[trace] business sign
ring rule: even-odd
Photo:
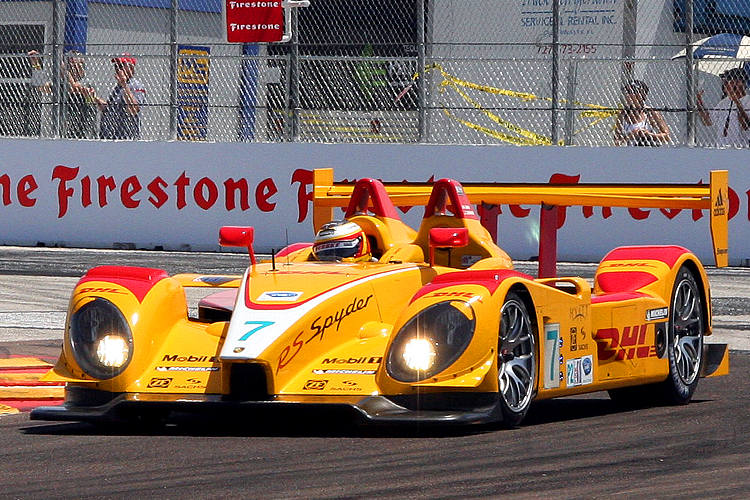
[[[210,48],[193,46],[179,45],[178,50],[177,85],[177,102],[178,106],[177,125],[177,140],[192,140],[203,141],[207,140],[208,119],[209,65]]]
[[[282,0],[250,0],[244,1],[224,0],[223,7],[225,20],[226,40],[231,43],[244,43],[277,42],[282,40],[284,32]]]

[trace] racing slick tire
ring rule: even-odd
[[[666,402],[673,404],[687,404],[691,399],[699,380],[703,362],[703,339],[705,310],[698,283],[693,274],[687,267],[682,266],[678,272],[673,288],[671,300],[671,312],[667,335],[667,352],[670,370],[667,379],[659,385]]]
[[[679,269],[673,288],[671,298],[670,316],[666,336],[666,352],[669,363],[669,373],[666,379],[661,383],[638,387],[627,387],[609,391],[610,398],[617,404],[640,407],[657,404],[671,404],[680,405],[689,403],[696,388],[699,380],[703,362],[703,340],[705,308],[695,276],[685,265]]]
[[[514,292],[509,292],[505,299],[501,312],[501,319],[498,340],[498,377],[499,387],[498,408],[502,416],[501,426],[508,428],[515,427],[522,421],[526,414],[533,398],[536,379],[536,356],[533,326],[526,307],[520,296]]]

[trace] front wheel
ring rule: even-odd
[[[525,304],[517,293],[511,291],[507,296],[501,311],[501,321],[498,342],[498,368],[499,394],[498,403],[499,409],[502,414],[502,426],[513,427],[519,424],[525,416],[532,400],[536,375],[535,343],[533,328]]]

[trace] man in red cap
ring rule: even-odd
[[[124,56],[112,58],[117,83],[106,101],[100,98],[97,99],[97,103],[102,113],[100,127],[100,139],[138,139],[140,135],[140,123],[139,116],[141,109],[145,102],[145,88],[141,82],[133,77],[137,60],[129,54],[124,54]]]

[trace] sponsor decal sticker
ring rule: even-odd
[[[570,321],[584,321],[588,315],[588,305],[578,305],[570,308]]]
[[[448,297],[460,298],[468,300],[476,296],[474,292],[449,291],[443,291],[439,292],[433,292],[425,296],[425,298]]]
[[[201,379],[197,378],[188,378],[185,384],[177,384],[173,387],[176,389],[195,389],[203,386]]]
[[[348,316],[366,308],[373,295],[371,294],[364,299],[356,298],[347,306],[334,314],[327,316],[321,323],[322,315],[314,320],[311,325],[311,329],[316,332],[305,342],[308,343],[318,336],[323,340],[324,333],[329,328],[335,325],[337,332],[339,329],[342,321]]]
[[[567,387],[574,387],[591,384],[593,383],[593,355],[588,355],[581,358],[568,359],[566,365],[566,370],[567,374],[566,383]]]
[[[368,370],[346,369],[314,369],[312,372],[317,375],[323,374],[326,375],[332,374],[341,375],[374,375],[376,372],[376,370]]]
[[[668,317],[668,310],[667,306],[662,308],[652,309],[647,310],[646,315],[646,321],[652,321],[657,320],[664,319]]]
[[[323,390],[326,386],[329,380],[309,380],[304,384],[303,390]]]
[[[162,372],[208,372],[219,371],[220,367],[196,367],[174,366],[157,366],[155,370]]]
[[[593,336],[598,345],[598,360],[603,361],[614,360],[618,361],[626,359],[642,358],[653,357],[657,356],[655,345],[653,343],[653,333],[647,340],[647,335],[649,324],[643,324],[641,325],[629,326],[623,327],[622,332],[617,328],[606,328],[598,330]]]
[[[341,358],[337,357],[329,358],[324,358],[322,364],[380,364],[382,361],[382,357],[369,357],[368,356],[355,358],[352,357],[348,358]]]
[[[544,372],[544,388],[556,388],[560,387],[560,378],[561,373],[558,368],[560,355],[560,327],[559,323],[549,323],[544,326],[545,337],[544,344],[545,367]]]
[[[115,294],[126,294],[126,292],[122,290],[114,288],[108,287],[86,287],[81,289],[79,293],[86,294],[93,294],[95,293],[100,294],[108,293]]]
[[[342,321],[349,316],[368,307],[369,302],[373,297],[373,293],[364,298],[355,297],[346,307],[342,308],[334,314],[329,315],[323,320],[323,316],[319,316],[310,324],[310,330],[314,332],[307,340],[304,340],[305,332],[304,330],[297,335],[292,343],[286,346],[279,355],[276,371],[277,373],[292,361],[305,345],[309,343],[317,337],[322,342],[325,333],[328,329],[335,326],[335,331],[338,332]]]
[[[588,343],[582,342],[586,336],[585,332],[582,327],[580,330],[576,327],[570,327],[570,342],[569,351],[586,350],[589,348]]]
[[[168,388],[173,378],[153,378],[147,383],[147,388]]]
[[[179,355],[165,354],[162,359],[163,362],[197,362],[195,363],[205,362],[218,363],[219,359],[215,356],[210,356],[204,355],[200,356],[190,355],[189,356]]]
[[[255,328],[252,328],[239,338],[238,341],[245,341],[252,335],[260,330],[265,328],[274,324],[274,322],[266,321],[246,321],[245,325],[253,326]]]
[[[259,296],[257,300],[260,301],[287,301],[292,302],[298,300],[302,296],[303,292],[285,291],[266,291]]]
[[[720,189],[717,196],[715,201],[713,210],[714,216],[723,216],[726,212],[724,200],[725,197],[722,194]]]

